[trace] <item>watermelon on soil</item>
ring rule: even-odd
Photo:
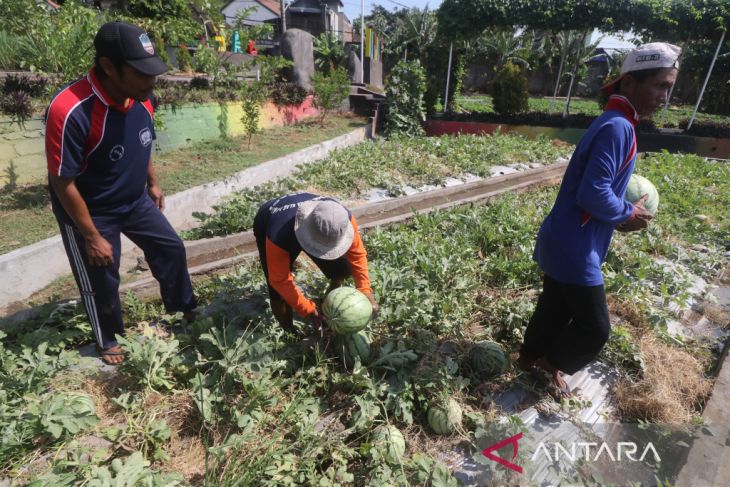
[[[647,179],[637,174],[632,174],[624,197],[625,200],[633,203],[641,198],[644,194],[648,194],[648,197],[644,204],[645,208],[651,213],[655,215],[658,208],[659,202],[659,196],[655,186]]]
[[[406,449],[405,440],[403,435],[397,427],[390,425],[382,425],[374,430],[371,441],[374,448],[378,450],[386,461],[391,464],[400,464]]]
[[[338,351],[341,353],[347,367],[353,367],[358,358],[361,364],[367,363],[371,352],[371,337],[364,331],[362,330],[352,334],[340,336],[337,342]]]
[[[372,316],[372,305],[367,297],[362,293],[356,289],[351,287],[341,287],[333,290],[326,296],[322,306],[322,311],[327,322],[334,332],[340,335],[346,335],[355,333],[365,328]]]
[[[428,423],[431,428],[436,434],[443,435],[450,434],[454,432],[456,428],[460,426],[462,421],[462,410],[460,406],[455,400],[450,398],[445,404],[437,404],[430,407],[427,414]]]
[[[475,344],[470,351],[469,356],[469,361],[473,371],[480,377],[484,379],[490,378],[500,374],[505,370],[507,364],[507,360],[501,345],[492,341],[483,341]]]

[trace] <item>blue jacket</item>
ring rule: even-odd
[[[605,259],[615,226],[628,220],[633,213],[633,205],[623,199],[635,163],[636,151],[635,126],[639,119],[628,99],[614,94],[609,100],[605,112],[594,120],[579,143],[568,165],[554,206],[542,224],[538,236],[533,257],[548,276],[560,282],[586,286],[603,285],[603,277],[600,268]]]

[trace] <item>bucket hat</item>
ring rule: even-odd
[[[296,238],[306,253],[316,258],[327,260],[334,260],[345,254],[352,244],[354,237],[354,229],[350,221],[349,213],[339,202],[332,200],[311,200],[300,203],[296,214],[294,227]]]

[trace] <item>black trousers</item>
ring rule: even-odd
[[[553,366],[568,374],[573,374],[595,359],[609,338],[610,330],[610,320],[603,285],[593,286],[584,286],[560,283],[545,274],[542,293],[538,299],[538,303],[525,332],[521,353],[525,358],[533,360],[544,358]]]
[[[263,272],[267,280],[268,293],[270,300],[281,301],[282,297],[270,284],[268,280],[268,269],[266,253],[267,223],[268,208],[261,207],[254,218],[253,232],[256,240],[259,257]],[[325,276],[329,279],[347,278],[352,275],[351,267],[345,256],[332,260],[326,260],[317,258],[307,254]],[[299,253],[293,255],[289,255],[289,267],[292,271],[294,263],[298,257]]]
[[[124,234],[142,249],[153,275],[159,283],[163,302],[168,313],[192,310],[197,305],[187,267],[186,256],[184,244],[168,221],[149,197],[145,196],[128,214],[111,216],[92,216],[93,221],[100,234],[113,246],[114,265],[108,266],[93,266],[89,264],[84,239],[63,209],[54,205],[54,213],[57,219],[65,249],[98,346],[104,349],[117,345],[115,334],[124,335],[124,329],[119,291],[120,276],[119,272],[121,248],[120,234]]]

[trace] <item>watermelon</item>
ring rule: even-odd
[[[333,290],[326,296],[322,306],[322,310],[326,321],[335,333],[342,335],[352,334],[364,329],[370,320],[372,315],[372,305],[367,297],[362,293],[356,289],[351,287],[341,287]]]
[[[461,425],[462,419],[462,409],[456,401],[450,398],[446,403],[432,405],[429,409],[427,414],[428,424],[436,434],[444,435],[453,433],[457,427]]]
[[[360,331],[352,334],[340,336],[337,342],[338,349],[341,353],[347,367],[353,367],[358,358],[361,364],[367,363],[371,352],[371,337],[364,331]]]
[[[647,179],[633,173],[628,184],[624,199],[632,203],[638,201],[644,194],[648,194],[648,197],[644,203],[644,207],[652,214],[656,214],[659,203],[659,195],[654,185]]]
[[[372,436],[371,443],[381,454],[386,461],[391,464],[400,464],[406,448],[404,437],[397,427],[390,425],[383,425],[375,429]]]
[[[473,371],[480,377],[484,379],[493,377],[503,372],[507,364],[506,357],[502,348],[498,343],[491,341],[483,341],[474,345],[470,351],[469,356],[469,361]]]

